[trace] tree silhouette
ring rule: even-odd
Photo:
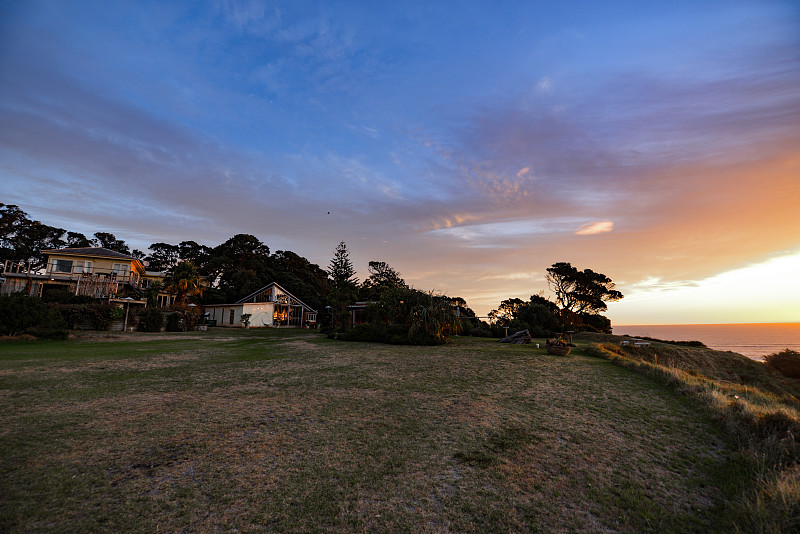
[[[340,289],[346,286],[354,286],[359,283],[355,275],[355,270],[349,257],[349,253],[345,242],[341,241],[337,247],[328,269],[328,275],[332,281],[332,287]]]

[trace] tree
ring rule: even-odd
[[[332,281],[332,287],[339,289],[345,286],[356,286],[358,282],[352,262],[349,257],[349,253],[345,242],[341,241],[337,247],[333,258],[330,263],[328,271],[328,275]]]
[[[212,250],[209,246],[201,245],[192,240],[188,241],[182,241],[178,246],[179,256],[181,260],[190,261],[202,271],[207,262],[210,260]]]
[[[114,234],[105,232],[96,232],[92,241],[93,246],[101,247],[128,255],[132,254],[127,244],[122,240],[116,238]]]
[[[559,328],[558,307],[552,302],[540,295],[531,295],[529,302],[518,298],[507,299],[501,302],[500,306],[489,314],[496,322],[495,329],[500,332],[499,328],[507,327],[515,331],[528,329],[531,334],[537,337],[543,337],[551,335]]]
[[[449,297],[450,304],[456,312],[457,316],[464,318],[472,318],[476,317],[476,313],[472,309],[467,306],[467,302],[464,298],[460,297]]]
[[[362,296],[367,299],[372,300],[377,300],[387,290],[399,288],[407,288],[405,281],[400,277],[400,273],[391,267],[386,262],[378,261],[370,261],[368,269],[370,273],[369,277],[365,280],[362,286],[363,292]]]
[[[23,260],[18,255],[17,246],[21,237],[32,222],[24,211],[15,205],[8,205],[0,203],[0,253],[2,258],[17,261]]]
[[[587,269],[580,271],[567,262],[556,262],[548,269],[546,278],[551,289],[555,294],[557,303],[562,310],[566,310],[575,314],[596,314],[607,310],[606,302],[617,301],[623,298],[623,294],[616,289],[612,280],[605,275]]]
[[[159,293],[163,290],[164,284],[160,281],[157,280],[150,283],[144,292],[146,299],[148,307],[158,307],[158,297]]]
[[[84,234],[76,232],[68,231],[65,245],[69,248],[84,248],[93,246],[91,242]]]
[[[179,247],[166,243],[160,242],[149,245],[150,254],[145,258],[149,270],[156,271],[166,271],[177,265],[179,258]]]
[[[166,276],[164,282],[164,286],[166,290],[176,295],[175,303],[179,305],[185,304],[187,298],[202,295],[204,288],[202,278],[196,266],[187,261],[179,263]]]
[[[233,301],[272,282],[274,277],[270,259],[270,249],[255,236],[247,234],[237,234],[211,250],[211,256],[203,270],[213,284],[218,280],[218,297],[222,301],[228,300]]]
[[[555,311],[545,304],[535,303],[533,301],[526,304],[518,310],[517,318],[529,331],[535,337],[547,337],[558,331],[559,325],[559,319]]]
[[[490,317],[503,325],[507,325],[511,320],[515,319],[520,308],[525,305],[524,301],[518,298],[505,299],[496,310],[492,310],[489,314]]]
[[[398,287],[385,290],[378,301],[372,303],[368,306],[365,315],[367,322],[356,326],[346,334],[345,339],[356,341],[372,341],[396,344],[434,345],[448,342],[451,335],[458,333],[461,326],[450,298],[445,296],[404,287]]]
[[[67,232],[63,229],[45,225],[38,221],[30,220],[25,212],[15,205],[0,204],[0,257],[20,263],[29,263],[32,269],[36,270],[45,267],[44,250],[64,247],[66,243],[61,237]]]

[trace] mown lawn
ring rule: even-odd
[[[127,335],[98,340],[3,343],[0,347],[0,532],[298,532],[302,531],[395,532],[730,532],[733,526],[726,522],[726,501],[740,482],[733,448],[706,413],[647,378],[578,351],[569,357],[549,356],[532,345],[510,346],[483,339],[461,338],[444,347],[407,347],[331,341],[313,332],[284,330],[216,331],[176,335]]]

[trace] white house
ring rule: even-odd
[[[278,284],[273,282],[232,304],[216,304],[203,306],[209,319],[215,321],[217,326],[232,327],[242,327],[241,318],[243,314],[250,314],[249,327],[298,327],[315,328],[317,321],[317,311],[313,309],[292,295]]]

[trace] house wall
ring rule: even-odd
[[[274,307],[274,303],[247,303],[242,305],[243,307],[243,313],[251,313],[250,324],[251,327],[257,327],[272,326],[273,322]]]
[[[46,268],[46,275],[61,278],[65,277],[78,278],[84,272],[107,274],[114,272],[114,266],[118,265],[118,279],[127,280],[130,276],[130,280],[133,285],[138,285],[141,274],[138,270],[135,261],[130,260],[106,258],[91,256],[61,255],[54,253],[48,254],[48,262]],[[67,272],[60,271],[55,269],[60,261],[72,262],[71,271]],[[86,262],[91,262],[91,266],[87,266]]]
[[[209,313],[209,319],[216,320],[216,326],[233,327],[241,327],[242,304],[234,304],[232,305],[223,305],[205,306],[205,312]],[[231,321],[231,311],[233,311],[233,321]]]
[[[247,313],[251,314],[250,321],[250,327],[255,328],[268,326],[272,326],[273,322],[274,305],[271,303],[246,303],[242,304],[216,305],[209,305],[205,306],[205,312],[209,314],[209,319],[218,321],[216,326],[242,328],[241,318],[242,314]],[[229,321],[233,310],[233,322]]]

